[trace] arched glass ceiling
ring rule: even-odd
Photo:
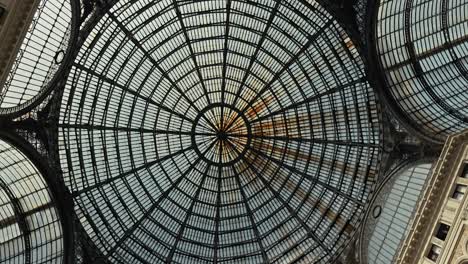
[[[73,195],[81,222],[92,240],[112,263],[180,263],[245,262],[252,263],[327,262],[336,257],[354,234],[379,167],[381,143],[380,115],[375,96],[364,75],[363,64],[352,42],[337,22],[314,1],[120,1],[102,17],[82,46],[73,64],[64,93],[59,122],[59,141],[65,180]]]
[[[63,257],[64,242],[62,232],[62,227],[57,209],[49,191],[49,189],[37,167],[21,152],[15,147],[0,139],[0,263],[10,264],[47,263],[62,263]]]
[[[394,263],[395,254],[397,254],[400,244],[407,234],[410,226],[412,217],[417,205],[418,199],[429,176],[432,168],[432,163],[422,163],[418,164],[412,164],[394,173],[395,180],[390,180],[380,193],[378,200],[373,206],[381,206],[381,212],[376,221],[374,229],[369,238],[367,257],[367,263],[372,264],[383,264]]]
[[[47,92],[49,83],[57,72],[68,51],[72,21],[72,0],[41,0],[12,67],[4,85],[0,89],[0,115],[11,114],[24,109],[38,100]]]
[[[442,142],[447,135],[468,129],[468,2],[460,0],[380,0],[376,25],[376,46],[388,91],[409,121],[420,133]]]

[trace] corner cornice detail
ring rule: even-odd
[[[455,171],[456,167],[449,165],[454,161],[460,158],[468,144],[468,130],[449,137],[446,142],[431,176],[428,182],[417,208],[413,222],[409,233],[401,247],[396,262],[402,264],[415,264],[422,253],[420,245],[422,241],[428,241],[430,234],[430,229],[435,217],[437,217],[444,203],[445,198],[452,186],[451,182],[454,181],[457,175]]]

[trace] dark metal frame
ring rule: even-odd
[[[108,127],[100,125],[85,124],[81,125],[77,124],[60,124],[58,129],[73,129],[80,128],[88,130],[88,131],[93,130],[120,131],[128,133],[129,136],[131,132],[132,133],[138,132],[143,133],[152,132],[149,130],[144,129],[138,128],[140,129],[130,128],[124,128]],[[105,82],[107,82],[122,89],[126,92],[132,95],[141,99],[146,99],[140,95],[139,96],[139,91],[133,91],[124,86],[117,83],[117,82],[99,74],[93,73],[93,70],[87,69],[76,63],[73,63],[73,66],[81,70],[94,75],[101,79]],[[82,42],[92,29],[94,24],[98,22],[97,18],[96,20],[91,21],[90,23],[85,26],[84,30],[80,33],[82,37],[79,42]],[[148,164],[142,167],[136,167],[129,172],[122,174],[119,176],[110,178],[102,183],[102,184],[111,182],[113,180],[124,177],[130,173],[134,173],[140,169],[145,169],[149,167]],[[335,144],[341,144],[345,146],[352,147],[352,146],[359,147],[357,146],[363,147],[366,145],[355,144],[351,142],[346,143],[337,141],[333,142],[325,139],[322,143],[328,142]],[[135,39],[132,35],[132,33],[127,30],[122,30],[130,39],[133,44],[142,49],[141,44],[137,41]],[[226,82],[226,70],[223,73],[223,83],[222,88],[224,92]],[[192,50],[192,56],[189,58],[196,64],[197,64],[195,56],[193,50],[190,46],[189,49]],[[88,188],[73,194],[75,197],[81,194],[83,194],[89,190]],[[188,37],[185,26],[182,26],[184,33],[185,38],[188,39]],[[168,109],[160,105],[158,106],[164,109],[163,110],[167,111],[174,112],[174,109]],[[323,187],[328,185],[319,181],[315,181],[315,184],[321,184]],[[229,52],[226,49],[226,43],[225,48],[223,53],[225,58]],[[177,112],[173,113],[181,118],[187,118],[182,114],[175,113]],[[115,15],[110,15],[111,20],[117,21]],[[168,196],[170,192],[165,192],[162,196],[163,198]],[[200,78],[200,69],[197,65],[197,74]],[[139,226],[136,224],[129,230],[134,230]],[[260,44],[256,49],[256,54],[261,49]],[[325,161],[322,156],[320,160],[320,164],[327,161]],[[322,142],[319,140],[313,140],[312,142],[318,143]],[[252,216],[252,209],[250,209],[248,215]],[[156,202],[155,207],[153,206],[155,209],[160,206]],[[178,14],[179,20],[181,16],[180,11],[176,13]],[[239,157],[242,159],[246,158],[244,154]],[[183,229],[180,229],[178,238],[183,231]],[[120,28],[124,29],[123,25],[118,23]],[[377,109],[378,115],[381,115],[380,109]],[[216,219],[220,219],[219,213],[218,211]],[[294,167],[289,167],[290,171],[291,169],[294,173]],[[196,196],[198,196],[201,189],[198,190]],[[219,195],[217,201],[218,205],[220,201]],[[356,38],[353,38],[354,42],[357,44]],[[346,23],[340,22],[341,25],[346,25]],[[133,103],[133,107],[135,106],[136,98]],[[246,197],[245,191],[243,191],[243,196]],[[153,61],[154,65],[158,65],[154,60]],[[377,124],[381,129],[382,124]],[[239,96],[238,94],[235,99],[238,100]],[[154,102],[148,101],[148,103],[154,104]],[[337,153],[335,153],[333,157],[336,158]],[[174,254],[172,249],[170,256]],[[265,260],[265,252],[263,252],[263,256]],[[381,133],[380,138],[382,139],[383,135]],[[262,141],[268,138],[261,138]],[[183,98],[185,93],[181,93]],[[328,94],[323,94],[323,96],[328,96]],[[307,141],[304,141],[304,143],[299,144],[306,144]],[[157,162],[161,162],[163,160],[157,160]],[[196,163],[194,163],[192,167],[195,167]],[[160,71],[164,74],[165,70]],[[208,165],[207,170],[211,169]],[[174,181],[173,186],[177,185]],[[269,22],[271,24],[272,19],[270,19]],[[168,157],[167,159],[172,159],[172,157]],[[273,160],[271,161],[274,163],[277,161]],[[335,161],[332,161],[332,164],[335,164]],[[348,34],[349,38],[353,37]],[[287,66],[283,69],[287,70]],[[318,206],[317,202],[314,206]],[[152,60],[150,56],[147,57]],[[121,104],[123,99],[121,97]],[[160,227],[164,229],[163,225]],[[105,9],[101,9],[105,12]],[[336,116],[332,117],[336,119]],[[185,222],[189,219],[187,219],[183,222]],[[257,238],[258,236],[258,230],[257,232]],[[110,250],[112,253],[113,249]],[[243,83],[246,81],[244,79]],[[229,29],[229,26],[226,27]],[[279,73],[277,76],[279,77]],[[175,83],[173,83],[176,87]],[[285,138],[288,142],[287,138]],[[134,166],[132,163],[132,167]],[[190,211],[193,209],[189,209]],[[230,1],[227,2],[230,3]],[[206,88],[203,89],[206,90]],[[379,163],[379,161],[376,162]]]
[[[25,264],[31,264],[31,246],[30,229],[29,225],[25,219],[25,214],[20,203],[16,198],[12,192],[8,187],[4,181],[0,177],[0,187],[6,194],[9,200],[11,201],[13,209],[15,215],[15,219],[23,235],[25,251]]]
[[[4,113],[0,108],[0,115],[9,118],[14,118],[29,112],[35,108],[45,100],[45,98],[53,94],[51,116],[60,112],[61,104],[60,98],[65,81],[70,69],[74,67],[89,74],[93,74],[103,81],[120,88],[126,93],[130,94],[136,98],[145,100],[149,99],[140,94],[140,88],[136,91],[132,90],[126,85],[121,85],[116,81],[99,74],[92,70],[86,68],[74,61],[82,45],[95,26],[106,12],[115,21],[119,24],[121,28],[134,45],[144,50],[141,45],[135,38],[115,16],[107,11],[117,2],[115,1],[83,0],[80,8],[79,0],[72,0],[73,20],[70,44],[59,69],[47,86],[41,93],[26,103],[14,108],[15,109]],[[251,136],[252,127],[247,121],[248,132],[246,137],[249,143],[242,153],[238,153],[238,157],[233,161],[228,163],[212,161],[202,157],[205,153],[199,153],[200,157],[196,162],[192,163],[189,169],[185,171],[184,175],[188,174],[193,170],[197,169],[198,163],[203,160],[209,164],[206,168],[205,175],[201,184],[209,178],[206,174],[209,170],[217,168],[217,173],[221,174],[221,167],[226,166],[232,167],[236,175],[235,181],[239,186],[243,201],[245,201],[247,212],[245,216],[249,218],[253,228],[252,230],[260,248],[261,257],[265,263],[269,261],[265,247],[261,241],[261,236],[260,232],[255,224],[254,213],[259,210],[248,205],[249,195],[242,185],[239,175],[242,171],[236,171],[236,167],[232,165],[239,161],[244,161],[251,170],[272,193],[277,200],[281,202],[294,219],[299,220],[301,226],[307,230],[308,237],[318,241],[317,247],[323,247],[328,254],[333,255],[328,261],[336,260],[338,256],[346,247],[347,243],[343,244],[340,248],[332,253],[323,242],[315,236],[314,231],[303,221],[300,218],[297,211],[292,207],[288,205],[288,201],[283,198],[280,193],[270,186],[268,181],[263,175],[267,172],[266,165],[261,170],[257,170],[251,163],[256,161],[260,164],[272,164],[279,167],[275,173],[280,173],[280,168],[286,157],[284,154],[279,158],[275,158],[256,149],[258,146],[252,146],[251,143],[254,139],[260,140],[262,148],[278,148],[274,143],[273,146],[263,145],[264,142],[272,139],[267,136]],[[45,166],[42,170],[46,171],[47,182],[51,187],[52,193],[59,193],[58,197],[64,199],[57,199],[58,207],[62,214],[65,214],[68,229],[64,229],[64,236],[67,235],[73,236],[74,231],[69,229],[73,226],[73,216],[65,212],[65,208],[73,208],[73,204],[66,188],[63,184],[55,178],[60,168],[53,166],[49,166],[27,142],[9,132],[4,133],[0,133],[0,137],[4,137],[3,134],[7,137],[12,137],[19,140],[17,144],[24,145],[24,153],[33,156],[32,159],[41,166]],[[345,31],[347,35],[352,41],[361,55],[365,54],[365,43],[362,43],[354,18],[355,14],[349,7],[352,6],[351,1],[343,1],[339,2],[326,0],[317,0],[334,18]],[[309,175],[298,170],[292,165],[283,166],[288,172],[287,177],[293,174],[303,175],[302,183],[306,179],[312,180],[313,184],[319,186],[323,187],[333,193],[334,198],[343,197],[357,203],[362,208],[366,208],[370,205],[356,199],[332,186],[328,183],[333,177],[329,173],[327,181],[322,181],[315,175]],[[107,127],[103,125],[87,124],[66,124],[58,122],[59,135],[64,129],[76,129],[80,128],[89,131],[93,130],[114,131],[114,136],[117,136],[117,131],[124,132],[129,136],[128,143],[131,148],[130,141],[130,136],[133,132],[142,134],[159,131],[140,128],[122,127]],[[157,209],[162,211],[162,200],[171,200],[170,193],[171,190],[179,190],[178,184],[184,179],[181,176],[171,187],[158,198],[145,215],[126,232],[124,237],[120,238],[122,242],[128,238],[131,238],[133,232],[138,228],[138,224],[147,219],[156,223],[162,230],[169,231],[171,230],[159,223],[148,213]],[[293,140],[287,136],[283,136],[274,138],[286,142],[286,146],[293,144],[337,144],[340,146],[345,146],[348,151],[353,147],[360,148],[369,147],[370,145],[358,142],[344,142],[329,140],[312,139],[304,140]],[[177,243],[184,243],[183,236],[184,230],[193,212],[196,201],[204,190],[200,187],[196,191],[194,195],[194,202],[187,208],[187,217],[180,221],[174,217],[177,223],[181,224],[181,228],[177,231],[176,242],[169,254],[164,260],[168,261],[172,260],[176,251]],[[183,35],[188,44],[191,55],[189,59],[195,64],[196,75],[203,80],[201,71],[203,67],[199,67],[196,55],[189,39],[187,26],[183,22],[179,4],[175,1],[176,13],[183,30]],[[230,54],[227,48],[229,31],[231,26],[230,23],[226,23],[226,33],[223,51],[223,62],[222,85],[221,85],[223,100],[226,93],[227,73],[227,56]],[[137,166],[132,162],[131,166],[132,170],[126,172],[108,179],[100,183],[99,186],[92,188],[99,188],[117,179],[123,179],[129,174],[138,172],[140,170],[149,170],[150,164],[145,164],[142,166]],[[328,161],[324,156],[326,151],[331,151],[327,147],[323,147],[319,162],[319,166],[339,166],[338,157],[342,149],[334,148],[335,153],[332,156],[331,164],[326,165]],[[52,138],[46,138],[47,142],[52,144],[48,147],[52,152],[51,157],[55,155],[55,159],[59,160],[58,147],[58,135],[53,134]],[[371,146],[381,150],[384,139],[384,128],[386,124],[379,122],[376,129],[380,132],[379,137],[379,145]],[[215,222],[225,218],[220,215],[221,195],[221,183],[219,183],[216,204],[218,207],[215,217]],[[159,103],[160,110],[170,112],[176,116],[183,119],[190,120],[184,113],[180,114],[174,109],[169,108]],[[382,122],[382,111],[379,104],[381,96],[385,102],[385,96],[375,94],[372,98],[378,102],[376,104],[378,120]],[[68,263],[73,263],[73,243],[73,239],[66,239],[71,241],[68,247],[66,245]],[[174,156],[181,154],[183,151],[152,161],[152,165],[158,163],[168,160],[173,160]],[[262,34],[262,39],[255,49],[256,56],[260,51],[267,52],[261,48],[267,34],[267,29]],[[319,94],[316,98],[312,98],[311,101],[320,100],[321,95],[325,97],[335,92],[346,88],[346,84],[342,87],[337,87],[335,91]],[[101,255],[96,253],[95,263],[105,263],[110,254]],[[237,115],[243,120],[243,114],[249,107],[256,107],[252,99],[251,102],[244,109],[234,110],[242,114]],[[220,248],[219,225],[216,225],[216,230],[215,247]],[[321,206],[320,200],[326,196],[326,192],[322,192],[319,199],[314,204],[314,211]],[[287,67],[296,60],[294,58],[286,63],[281,73],[286,72],[293,75]],[[73,192],[71,196],[76,197],[92,189],[86,187],[85,189]],[[374,69],[368,65],[375,65],[369,62],[364,64],[367,72],[369,70],[371,77]],[[152,234],[145,230],[146,235],[151,237],[156,241],[164,242]],[[192,144],[191,148],[195,148],[195,132],[192,131],[191,136],[192,140]],[[205,95],[208,95],[208,89],[202,80],[202,87]],[[245,86],[249,73],[247,73],[243,78],[241,86]],[[213,122],[213,120],[205,117],[202,113],[198,119],[204,119],[208,122]],[[254,55],[246,72],[249,72],[251,67],[255,62]],[[380,154],[376,158],[376,163],[381,165],[382,158]],[[92,242],[88,249],[91,252],[97,249]],[[269,19],[267,28],[271,26],[274,16],[273,14]],[[370,80],[369,74],[356,82],[366,82],[365,77]],[[267,90],[275,80],[273,80],[261,90]],[[230,112],[229,107],[222,107],[221,112]],[[49,120],[56,130],[57,120]],[[240,96],[241,88],[236,95],[236,101],[242,99]],[[360,227],[362,219],[358,219],[355,228]],[[118,242],[115,247],[111,248],[108,252],[112,252],[117,250]],[[135,252],[131,253],[134,257],[143,261]],[[221,147],[219,147],[219,161],[222,161],[221,152]],[[228,22],[231,14],[229,7],[227,12]],[[378,174],[382,168],[377,168],[373,173]],[[177,90],[187,99],[183,91],[178,88]],[[281,0],[279,0],[276,9],[272,12],[276,13]],[[345,160],[348,161],[350,153],[346,153]],[[218,261],[217,256],[217,250],[215,250],[215,255],[214,260]],[[337,122],[337,116],[333,113],[333,119]],[[323,213],[320,223],[326,219]],[[288,252],[295,249],[296,245],[287,250]],[[279,78],[281,74],[278,72],[274,78]],[[192,241],[201,245],[209,245],[204,243]],[[161,67],[160,71],[167,76],[167,74]],[[298,81],[292,76],[293,81],[298,85]],[[256,155],[247,155],[247,150]],[[226,5],[230,6],[232,1],[228,0]],[[314,249],[310,248],[302,257]],[[343,174],[347,169],[345,165],[342,170]],[[298,159],[299,153],[295,153],[295,159]],[[134,99],[132,107],[135,107],[136,99]],[[148,100],[148,105],[156,102]],[[120,97],[120,104],[122,104],[124,99]],[[370,51],[374,45],[368,45]],[[153,64],[158,65],[156,61],[152,59]],[[309,151],[308,155],[313,155],[312,150]],[[105,204],[110,204],[106,197]],[[354,174],[356,175],[358,168],[355,168]],[[236,147],[232,147],[233,151],[237,151]],[[343,207],[339,209],[341,211],[347,209]],[[313,36],[309,41],[312,45]],[[177,88],[176,82],[171,83]],[[274,133],[277,133],[277,129],[273,128]],[[322,107],[321,110],[321,118],[323,118]],[[306,0],[300,2],[308,4]],[[311,161],[307,160],[307,167]],[[310,192],[306,194],[308,200]],[[206,96],[209,102],[211,97]],[[113,210],[114,215],[119,213]],[[295,116],[298,117],[297,108]],[[146,54],[147,57],[151,59],[150,55]],[[141,138],[141,144],[143,144],[143,138]],[[133,153],[129,154],[133,159]],[[93,160],[93,166],[97,165]],[[260,95],[254,98],[259,99]],[[335,218],[335,225],[338,218]],[[49,184],[50,180],[54,184]],[[286,181],[282,186],[286,186]],[[148,250],[151,246],[146,246]],[[146,245],[140,245],[142,248]],[[83,232],[81,235],[86,236]],[[57,161],[58,165],[61,161]],[[119,199],[124,200],[120,196]],[[327,258],[324,254],[323,258]]]
[[[367,9],[365,40],[368,48],[367,56],[369,68],[368,69],[369,80],[379,93],[383,103],[390,112],[402,125],[411,134],[416,136],[421,140],[429,144],[436,144],[440,148],[444,141],[443,137],[432,135],[424,131],[425,125],[416,125],[414,120],[401,108],[388,88],[389,84],[384,76],[385,71],[380,60],[376,44],[378,13],[380,0],[368,0]],[[422,84],[436,104],[446,110],[448,114],[456,116],[462,122],[468,123],[468,117],[461,114],[448,105],[435,94],[431,86],[425,81],[423,72],[416,58],[412,38],[406,29],[405,37],[411,62],[416,73],[416,77]],[[443,6],[443,23],[446,29],[447,6],[448,1],[443,0],[445,4]],[[455,59],[455,64],[466,77],[467,70]],[[405,9],[405,13],[409,13],[413,0],[408,0]],[[405,15],[405,24],[409,26],[409,15]],[[444,35],[447,36],[448,32],[444,29]],[[452,49],[449,50],[452,55]]]
[[[51,198],[58,212],[61,223],[64,247],[64,264],[71,264],[75,262],[74,247],[74,236],[73,213],[69,208],[73,208],[73,202],[67,192],[65,187],[61,184],[57,177],[58,174],[49,166],[47,162],[34,148],[31,144],[23,139],[12,131],[4,130],[0,130],[0,139],[4,140],[15,147],[27,157],[36,167],[45,181],[50,192]],[[28,235],[28,224],[22,219],[18,222],[22,224],[24,233]],[[17,206],[16,210],[18,215],[22,215],[21,206]],[[26,258],[26,263],[31,260],[31,256],[27,253]],[[4,186],[4,184],[0,184],[2,188],[6,188],[7,191],[9,186]],[[30,241],[27,235],[24,240]]]
[[[367,13],[366,22],[366,30],[365,34],[366,38],[365,40],[367,48],[366,58],[368,62],[367,65],[369,80],[376,89],[375,90],[379,95],[383,103],[390,112],[392,117],[396,117],[397,119],[411,134],[416,135],[420,138],[425,141],[434,143],[432,139],[428,137],[419,131],[418,128],[412,125],[412,120],[398,106],[396,102],[392,99],[393,97],[386,88],[386,82],[382,75],[382,71],[377,52],[375,48],[376,25],[375,24],[378,15],[377,4],[380,0],[368,0],[366,15]],[[378,68],[374,66],[378,64]],[[438,144],[441,142],[434,142]]]
[[[375,93],[375,97],[381,122],[380,126],[382,147],[383,152],[378,161],[380,165],[377,175],[384,174],[394,160],[392,159],[398,144],[398,136],[393,133],[392,126],[388,119],[392,115],[386,111],[386,95],[381,93],[380,87],[376,81],[374,72],[375,68],[370,55],[373,46],[365,36],[370,27],[366,19],[369,14],[375,14],[368,8],[373,5],[370,2],[378,0],[367,0],[366,10],[365,14],[362,18],[367,25],[363,28],[367,31],[361,33],[357,18],[359,15],[356,9],[357,0],[316,0],[329,11],[344,29],[360,54],[363,61],[367,79]],[[350,248],[352,243],[360,242],[359,236],[366,227],[367,214],[372,208],[373,199],[379,192],[382,180],[382,176],[378,176],[376,183],[370,193],[368,201],[364,205],[364,212],[357,228],[357,232],[353,240],[350,240],[348,245],[343,250],[342,254],[337,254],[334,261],[344,261],[343,263],[352,261],[342,257],[355,257],[354,252],[345,252],[348,250],[355,250]]]

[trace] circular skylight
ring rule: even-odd
[[[358,226],[379,167],[381,144],[380,111],[374,94],[366,80],[362,62],[354,45],[341,26],[314,1],[120,1],[104,14],[87,38],[73,64],[65,89],[60,112],[59,131],[60,154],[65,181],[71,191],[79,218],[92,241],[112,263],[211,263],[216,262],[249,263],[330,262],[342,251]]]

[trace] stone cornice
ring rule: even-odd
[[[408,235],[401,247],[399,253],[396,263],[412,264],[417,262],[422,253],[421,241],[426,241],[430,238],[432,223],[438,215],[444,203],[446,197],[452,186],[451,182],[457,177],[455,170],[457,166],[452,166],[453,162],[461,158],[464,152],[463,150],[468,146],[468,130],[449,137],[446,142],[439,158],[418,205],[416,212],[415,217]]]
[[[16,58],[16,56],[21,46],[23,40],[29,28],[29,26],[34,16],[35,11],[40,1],[38,0],[0,0],[0,3],[4,6],[6,10],[4,15],[3,22],[0,26],[0,72],[0,94],[10,70]]]

